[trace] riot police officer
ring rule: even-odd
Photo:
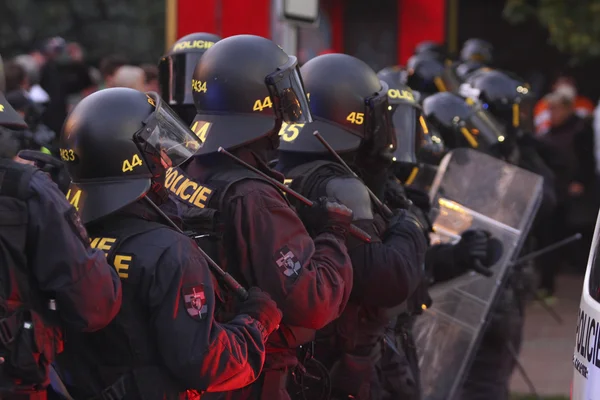
[[[403,209],[392,216],[383,214],[372,204],[367,187],[382,197],[386,171],[391,160],[390,147],[395,147],[394,135],[388,116],[387,85],[381,83],[374,71],[363,62],[351,56],[342,54],[328,54],[311,59],[301,68],[315,121],[305,125],[289,125],[282,130],[278,168],[292,181],[291,187],[313,200],[323,196],[335,198],[353,210],[355,224],[370,234],[373,242],[365,243],[349,237],[348,246],[354,270],[354,286],[350,301],[339,320],[319,333],[316,355],[331,371],[333,395],[337,398],[379,399],[382,395],[382,385],[376,371],[384,331],[389,322],[385,309],[399,306],[412,294],[421,281],[426,241],[418,221]],[[331,161],[331,155],[312,134],[316,130],[355,169],[363,182],[338,163]]]
[[[493,55],[494,49],[492,44],[487,41],[477,38],[470,38],[464,42],[460,52],[460,61],[465,62],[473,61],[481,63],[484,65],[490,65],[493,61]]]
[[[478,260],[485,268],[493,265],[500,255],[494,253],[494,246],[489,233],[477,230],[469,230],[463,234],[460,241],[456,245],[446,244],[429,245],[425,259],[426,280],[412,296],[408,302],[408,307],[393,323],[399,348],[406,358],[407,370],[394,374],[389,373],[394,365],[394,351],[387,347],[382,360],[382,370],[387,372],[385,381],[386,398],[419,399],[420,378],[418,360],[412,330],[415,318],[422,313],[423,307],[427,308],[432,304],[428,294],[428,286],[440,282],[446,281],[463,274],[475,266]],[[433,225],[429,217],[431,206],[428,195],[419,188],[412,185],[424,165],[418,161],[425,155],[431,160],[431,155],[444,153],[444,144],[424,117],[422,107],[415,101],[417,97],[410,88],[400,82],[384,70],[378,73],[379,78],[389,84],[388,95],[394,130],[397,144],[386,185],[385,200],[391,207],[400,207],[410,200],[408,207],[411,212],[418,217],[423,227],[426,240],[430,244],[429,233],[433,231]],[[437,97],[454,96],[449,93],[438,93],[425,99],[425,103]],[[404,364],[396,362],[400,370]]]
[[[506,161],[538,174],[544,177],[544,191],[542,203],[532,228],[532,233],[541,240],[541,246],[551,244],[545,238],[544,232],[548,230],[545,224],[555,207],[556,201],[553,184],[554,177],[541,155],[539,143],[532,135],[533,129],[533,111],[534,99],[527,84],[513,75],[501,71],[482,69],[469,76],[466,81],[471,101],[487,108],[502,125],[505,139],[500,157]],[[506,399],[509,394],[509,383],[515,364],[515,357],[520,348],[524,318],[524,308],[526,299],[529,295],[532,277],[531,272],[526,267],[520,266],[512,271],[507,287],[503,290],[498,303],[492,313],[491,321],[487,328],[463,388],[462,397],[467,400],[485,397],[491,399]],[[525,245],[531,246],[531,241]]]
[[[440,133],[445,143],[449,148],[468,147],[498,156],[502,155],[503,150],[506,146],[507,136],[504,132],[502,125],[487,111],[481,105],[468,102],[463,98],[453,93],[444,92],[431,95],[423,101],[423,109],[425,117]]]
[[[172,47],[169,52],[162,57],[159,63],[159,75],[160,95],[180,117],[188,126],[193,120],[196,113],[193,100],[192,77],[196,64],[205,51],[221,39],[218,35],[202,32],[187,35],[179,39]]]
[[[436,55],[428,53],[418,53],[409,58],[406,65],[407,73],[405,83],[412,89],[420,92],[423,97],[439,92],[448,91],[442,79],[445,68],[444,64]]]
[[[221,146],[268,176],[282,181],[284,177],[267,167],[268,155],[278,147],[278,134],[282,123],[303,123],[311,120],[310,111],[295,57],[289,56],[272,41],[257,36],[241,35],[220,40],[204,54],[197,65],[192,82],[198,115],[191,126],[204,143],[186,169],[188,177],[210,189],[210,198],[205,198],[206,213],[214,218],[209,224],[216,238],[215,253],[233,276],[244,284],[259,286],[272,296],[284,313],[281,327],[269,340],[264,372],[256,385],[228,394],[229,399],[287,399],[286,380],[297,364],[296,347],[313,340],[314,332],[338,317],[347,302],[352,285],[352,270],[345,243],[346,234],[352,220],[352,211],[342,206],[321,199],[314,207],[300,210],[300,218],[277,187],[270,181],[242,167],[218,151]],[[203,211],[175,192],[175,197],[190,205],[190,215],[184,215],[184,221],[191,225],[200,219],[195,213]],[[307,233],[307,228],[316,235],[313,240]]]
[[[444,45],[437,43],[433,41],[427,41],[423,41],[419,43],[415,46],[414,55],[418,55],[427,54],[432,56],[443,62],[447,59],[448,53]]]
[[[61,348],[62,328],[67,327],[75,331],[94,332],[108,325],[117,313],[121,304],[121,285],[115,270],[108,265],[102,252],[91,249],[86,231],[76,211],[66,200],[64,195],[45,173],[34,167],[13,161],[18,147],[17,131],[28,128],[22,118],[14,111],[0,91],[0,194],[0,261],[3,283],[0,287],[0,323],[3,328],[0,340],[0,355],[3,359],[0,369],[0,398],[43,398],[48,381],[48,367]],[[53,164],[58,169],[61,163],[44,154],[30,153],[30,157]]]
[[[98,333],[87,335],[70,334],[59,364],[70,378],[70,389],[76,398],[121,399],[153,399],[174,398],[189,389],[201,392],[232,390],[254,382],[261,370],[265,355],[265,343],[270,333],[276,329],[282,315],[268,295],[257,289],[250,289],[248,299],[237,304],[237,309],[227,321],[215,322],[219,290],[214,284],[205,259],[192,240],[167,226],[166,216],[156,210],[168,197],[164,177],[189,158],[201,145],[192,133],[155,92],[145,94],[132,89],[114,88],[95,92],[80,102],[67,119],[61,138],[61,151],[73,180],[68,197],[78,208],[90,232],[92,246],[103,250],[123,282],[123,306],[111,325]],[[203,188],[186,183],[188,190],[198,196]]]

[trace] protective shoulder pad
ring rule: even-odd
[[[326,190],[327,196],[336,200],[352,210],[354,214],[354,220],[363,220],[374,219],[373,215],[370,197],[366,187],[359,179],[352,177],[338,177],[332,179],[327,183]]]
[[[18,163],[8,160],[0,160],[0,195],[3,195],[17,198],[21,200],[27,200],[32,194],[29,187],[33,174],[39,170],[32,166]]]

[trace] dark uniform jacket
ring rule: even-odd
[[[220,212],[225,229],[222,244],[220,261],[225,268],[246,287],[257,286],[269,293],[283,313],[283,319],[279,329],[271,335],[267,347],[266,371],[280,371],[296,366],[295,348],[313,339],[315,330],[321,328],[338,317],[346,305],[352,286],[352,269],[343,238],[331,233],[323,233],[312,239],[296,213],[278,189],[257,175],[249,174],[245,169],[229,162],[223,157],[203,160],[198,157],[187,168],[188,176],[216,190],[209,206],[214,208],[221,207]],[[285,388],[285,377],[274,377],[275,372],[265,377],[263,394],[256,392],[257,388],[249,388],[242,392],[230,394],[230,398],[248,398],[283,399],[288,398]],[[251,152],[242,150],[237,154],[247,162],[271,174],[276,174],[259,161]],[[221,201],[218,186],[223,173],[227,174],[225,181],[240,180],[229,187]],[[275,387],[273,392],[265,393],[269,386]]]
[[[407,300],[424,278],[422,268],[427,244],[421,229],[414,223],[406,221],[388,230],[387,222],[374,210],[365,185],[338,165],[323,160],[302,165],[286,165],[284,155],[279,166],[288,179],[292,179],[291,187],[313,200],[326,196],[340,202],[353,210],[356,225],[371,235],[372,243],[364,243],[349,236],[349,254],[352,261],[354,274],[354,285],[349,303],[341,318],[322,332],[320,342],[325,344],[317,348],[322,351],[316,355],[332,368],[332,382],[334,391],[341,395],[350,395],[360,399],[377,399],[382,397],[379,379],[375,370],[381,350],[382,338],[390,318],[386,309],[398,306]],[[335,336],[331,342],[324,339],[329,335]]]
[[[94,250],[90,247],[87,235],[74,208],[68,203],[65,197],[47,175],[40,171],[35,171],[29,180],[28,198],[25,202],[15,198],[0,195],[0,253],[17,251],[18,255],[29,268],[39,290],[56,301],[58,315],[61,322],[73,329],[84,331],[95,331],[107,325],[117,313],[121,304],[121,285],[114,269],[108,265],[102,252]],[[26,237],[22,243],[17,243],[13,233],[20,224],[27,224]],[[35,167],[25,166],[9,161],[25,171]],[[2,164],[7,160],[0,160],[0,170],[4,179]],[[2,179],[0,186],[8,184],[7,180]],[[3,267],[2,274],[8,273]]]
[[[0,379],[4,387],[4,378],[18,379],[21,385],[36,385],[43,388],[47,383],[48,367],[61,347],[62,328],[67,327],[75,331],[96,331],[106,326],[114,318],[121,304],[121,285],[116,273],[107,263],[102,252],[91,249],[87,234],[76,211],[47,175],[33,167],[5,159],[0,159],[0,300],[3,331],[2,339],[7,345],[0,345],[0,352],[7,361],[3,367]],[[7,355],[6,349],[12,350]]]
[[[218,305],[215,299],[215,284],[205,260],[192,240],[159,222],[159,217],[138,202],[88,227],[93,245],[105,251],[109,260],[119,272],[123,287],[123,306],[114,321],[105,329],[93,334],[70,336],[61,365],[72,378],[73,391],[83,398],[98,394],[106,388],[129,399],[153,399],[174,398],[187,389],[199,391],[225,391],[248,385],[259,376],[265,357],[265,331],[260,322],[243,313],[221,324],[212,318]]]

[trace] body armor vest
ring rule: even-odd
[[[108,263],[116,269],[122,282],[123,296],[121,309],[113,321],[105,328],[97,332],[70,335],[68,344],[72,349],[68,354],[69,359],[61,358],[61,364],[73,375],[80,375],[73,380],[80,382],[87,382],[87,387],[83,388],[85,397],[95,392],[95,399],[140,399],[147,400],[178,399],[180,390],[160,365],[154,339],[147,333],[152,331],[150,324],[151,316],[145,306],[140,303],[138,289],[140,276],[135,254],[130,252],[125,253],[120,250],[125,243],[132,238],[166,226],[137,217],[120,215],[110,218],[101,224],[94,225],[89,228],[91,246],[105,252]],[[71,394],[78,398],[76,391]]]

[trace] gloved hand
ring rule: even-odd
[[[477,259],[484,267],[490,267],[493,263],[490,256],[490,240],[491,236],[488,232],[481,230],[470,230],[463,232],[461,239],[454,247],[454,257],[455,263],[462,266],[466,269],[473,269]]]
[[[353,219],[353,213],[351,209],[337,202],[331,201],[324,197],[314,202],[312,207],[302,206],[298,211],[300,217],[310,234],[314,236],[322,233],[329,232],[341,236],[345,238]]]
[[[44,172],[46,172],[57,185],[60,190],[66,195],[68,191],[71,180],[64,163],[58,159],[52,156],[39,151],[29,150],[23,150],[18,153],[19,158],[35,162],[36,167],[37,167]]]
[[[236,310],[238,314],[246,314],[259,321],[266,330],[264,340],[274,331],[278,328],[282,318],[282,313],[278,308],[276,303],[270,298],[269,294],[256,287],[253,287],[248,290],[248,297],[245,301],[241,302],[236,305]]]
[[[405,188],[401,184],[395,177],[389,177],[386,182],[385,190],[384,195],[385,203],[393,209],[399,208],[400,209],[408,209],[412,203],[406,195]]]

